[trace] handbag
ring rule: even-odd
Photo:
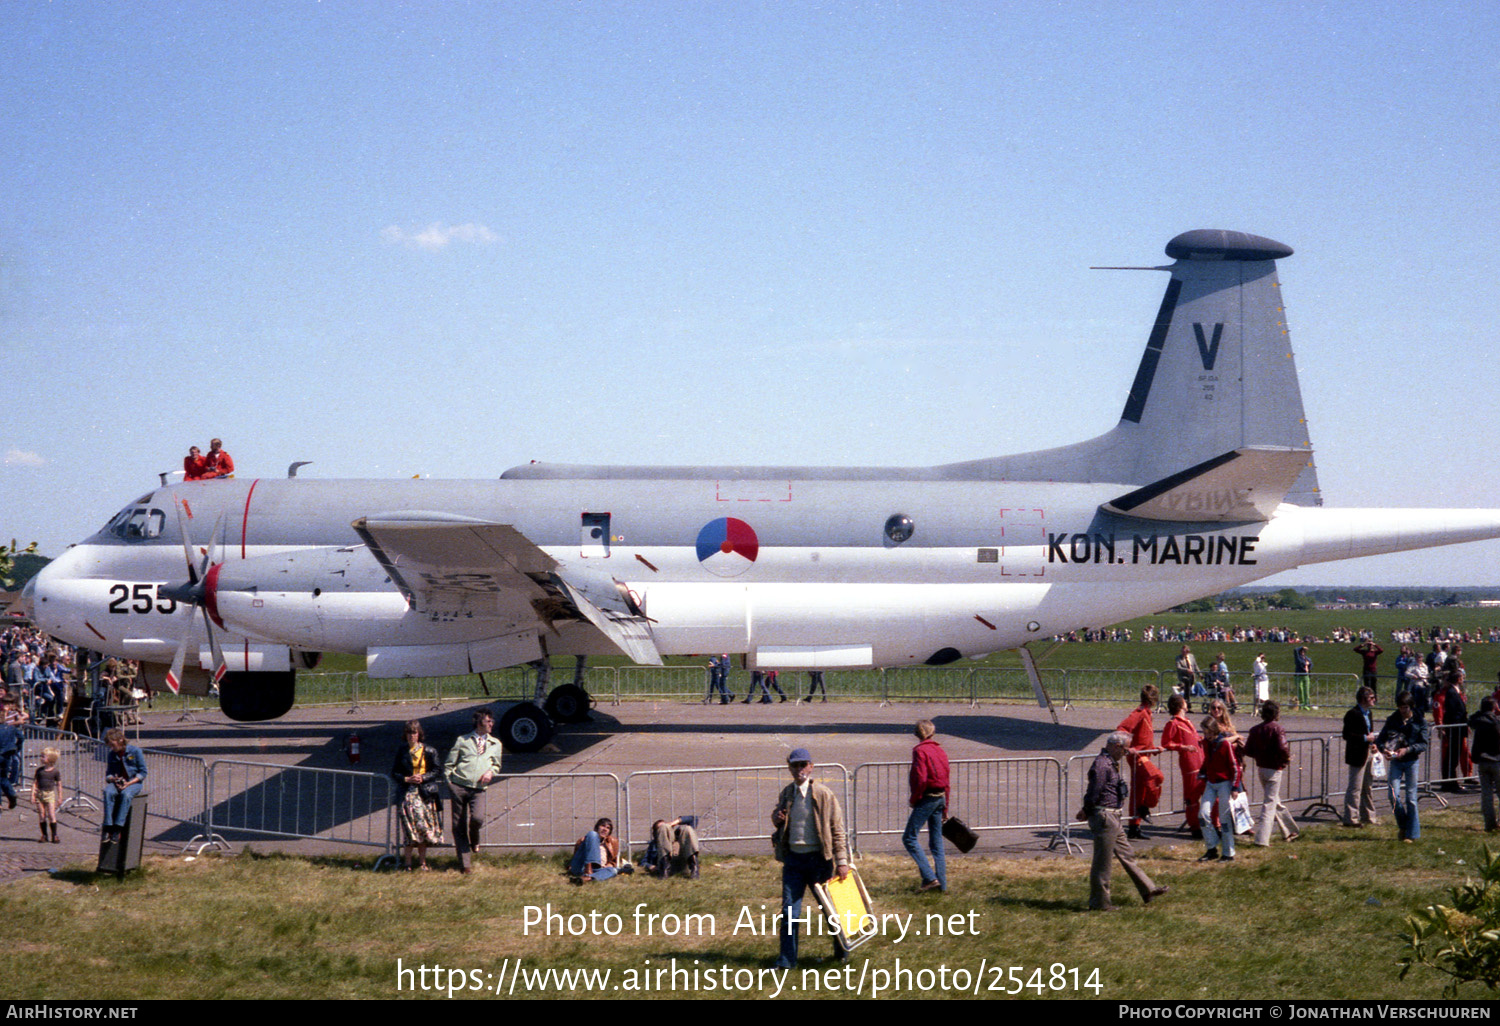
[[[957,816],[950,816],[944,821],[942,831],[944,837],[963,853],[967,853],[973,849],[978,839],[978,835],[972,830]]]
[[[1387,759],[1383,753],[1377,751],[1371,754],[1370,762],[1371,778],[1376,781],[1387,781],[1389,776]]]
[[[1253,827],[1254,823],[1250,810],[1250,804],[1248,793],[1244,791],[1240,791],[1232,796],[1229,804],[1233,820],[1233,829],[1236,834],[1248,833]]]

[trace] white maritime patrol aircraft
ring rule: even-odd
[[[1150,613],[1306,564],[1500,537],[1500,510],[1340,509],[1322,507],[1275,263],[1293,253],[1282,243],[1240,232],[1195,229],[1168,243],[1167,287],[1117,427],[1091,440],[1044,451],[921,468],[523,465],[489,481],[241,479],[169,484],[142,495],[32,579],[22,600],[38,627],[77,646],[140,661],[173,685],[204,692],[216,677],[222,709],[233,720],[274,719],[293,703],[296,669],[328,651],[361,654],[374,678],[468,674],[566,655],[622,654],[643,665],[677,654],[736,653],[752,668],[829,669],[943,664]],[[526,702],[505,714],[500,735],[513,748],[534,750],[552,733],[548,714]],[[552,713],[571,719],[586,695],[567,684],[548,697]]]

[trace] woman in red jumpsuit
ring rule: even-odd
[[[1186,821],[1193,839],[1201,839],[1202,835],[1199,819],[1199,804],[1205,783],[1197,776],[1203,760],[1200,734],[1187,715],[1188,703],[1184,696],[1175,694],[1168,699],[1168,711],[1173,715],[1164,727],[1161,736],[1161,749],[1178,752],[1180,772],[1182,776]]]
[[[1127,837],[1141,838],[1140,823],[1160,801],[1163,774],[1148,757],[1161,749],[1156,748],[1152,717],[1159,695],[1157,688],[1149,684],[1141,689],[1139,705],[1115,728],[1131,736],[1129,757],[1133,765],[1129,823],[1127,827]]]

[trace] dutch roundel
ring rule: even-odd
[[[736,518],[719,518],[705,525],[698,535],[696,545],[697,556],[703,567],[718,576],[728,577],[740,575],[756,560],[759,548],[758,538],[749,524]]]

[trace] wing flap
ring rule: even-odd
[[[581,590],[559,575],[556,581],[568,599],[587,620],[591,623],[623,653],[638,665],[663,665],[663,660],[656,646],[646,617],[634,614],[623,608],[604,609],[588,599]]]

